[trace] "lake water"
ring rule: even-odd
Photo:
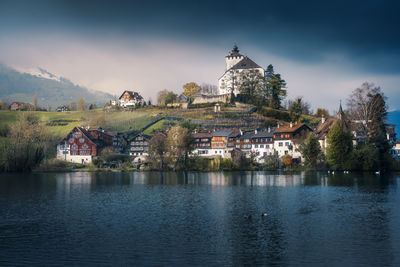
[[[375,175],[310,173],[280,174],[275,172],[183,173],[132,172],[128,173],[57,173],[35,174],[0,174],[0,266],[72,266],[249,266],[264,265],[299,266],[400,266],[400,175],[380,176]],[[260,215],[265,212],[270,214],[264,218]],[[252,214],[251,220],[243,217]]]

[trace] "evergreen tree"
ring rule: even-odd
[[[334,170],[341,170],[347,168],[346,161],[351,157],[352,147],[352,137],[350,132],[345,132],[341,123],[336,123],[329,132],[327,136],[328,148],[327,146],[326,156],[329,167]]]
[[[368,144],[375,148],[376,154],[377,166],[379,170],[385,170],[389,168],[389,162],[388,162],[390,147],[387,137],[385,122],[387,115],[386,104],[383,96],[380,92],[370,96],[370,101],[374,103],[374,109],[368,131]]]
[[[305,165],[309,168],[316,168],[318,161],[321,160],[322,156],[322,150],[317,138],[314,133],[311,133],[306,139],[300,146],[300,151],[302,155],[305,160]]]
[[[272,65],[269,65],[266,70],[265,73],[265,77],[266,81],[265,85],[264,94],[266,96],[266,100],[271,108],[278,109],[282,108],[281,107],[281,103],[284,98],[287,94],[286,87],[286,81],[281,78],[280,74],[276,74],[275,75],[274,70]]]

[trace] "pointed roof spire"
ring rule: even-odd
[[[345,119],[344,118],[344,112],[342,106],[341,101],[340,99],[340,104],[338,114],[338,118],[341,120]]]

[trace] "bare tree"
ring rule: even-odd
[[[347,104],[349,117],[355,125],[357,133],[363,137],[368,139],[369,131],[374,115],[380,104],[381,104],[379,100],[381,98],[373,97],[379,94],[384,98],[383,92],[382,92],[380,87],[376,86],[372,83],[364,82],[361,86],[353,91],[348,100]]]

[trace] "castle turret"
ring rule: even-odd
[[[226,70],[230,69],[232,67],[236,64],[245,57],[239,53],[239,50],[236,44],[235,44],[233,48],[225,58],[226,62]]]

